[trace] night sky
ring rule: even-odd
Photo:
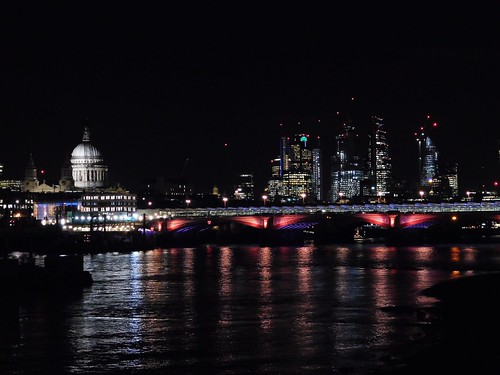
[[[270,160],[278,156],[280,136],[302,132],[320,136],[325,149],[330,151],[345,119],[350,119],[362,135],[366,133],[370,114],[384,117],[396,178],[416,179],[417,149],[414,133],[429,114],[439,125],[433,135],[442,160],[459,163],[459,184],[466,188],[488,183],[499,176],[498,147],[500,136],[500,26],[498,9],[448,9],[406,7],[381,9],[376,2],[320,8],[273,9],[255,4],[240,4],[238,8],[176,6],[121,2],[112,4],[72,1],[70,5],[46,6],[14,3],[0,5],[1,42],[0,85],[2,144],[0,156],[7,177],[22,178],[30,152],[39,170],[45,169],[48,184],[57,182],[62,164],[82,138],[83,125],[88,120],[92,143],[102,152],[112,181],[134,190],[146,179],[161,176],[171,178],[188,177],[198,191],[208,191],[215,185],[230,193],[237,174],[254,173],[258,195],[270,175]]]

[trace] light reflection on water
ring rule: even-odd
[[[411,311],[396,313],[382,309],[388,306],[416,306],[429,302],[418,296],[419,291],[440,281],[467,274],[499,269],[500,259],[496,246],[455,246],[388,247],[375,244],[357,246],[329,246],[273,247],[237,246],[160,249],[142,252],[99,254],[85,257],[84,268],[92,273],[94,284],[80,295],[60,301],[36,300],[22,301],[19,310],[19,334],[14,340],[1,340],[0,373],[40,373],[52,374],[57,372],[78,374],[116,371],[144,373],[214,373],[235,374],[244,372],[253,374],[339,372],[366,373],[379,362],[385,351],[421,334],[421,327]]]

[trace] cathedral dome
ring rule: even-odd
[[[75,188],[88,189],[102,188],[107,186],[107,167],[104,163],[102,156],[99,150],[90,143],[90,133],[89,128],[85,125],[82,142],[74,148],[70,159],[74,184]]]
[[[102,161],[102,156],[99,150],[90,143],[90,133],[88,128],[86,127],[84,131],[82,142],[75,147],[72,152],[71,157],[71,164],[85,163],[89,163],[98,162]]]

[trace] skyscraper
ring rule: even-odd
[[[284,195],[293,200],[298,200],[302,193],[311,196],[312,188],[312,178],[313,164],[312,149],[309,143],[309,135],[305,134],[296,134],[290,141],[289,146],[290,154],[288,154],[289,164],[288,170],[284,171],[283,175]]]
[[[271,160],[271,176],[268,181],[267,185],[264,189],[264,192],[268,197],[272,202],[278,196],[281,188],[281,176],[280,172],[281,164],[281,159],[278,157]]]
[[[430,127],[427,122],[425,126],[421,126],[419,131],[416,135],[418,144],[418,179],[420,187],[428,187],[432,185],[432,180],[438,176],[438,153],[437,149],[429,135]],[[436,127],[437,123],[432,123],[432,127]],[[431,116],[427,116],[427,120],[429,120]]]
[[[363,162],[359,152],[359,136],[356,131],[354,126],[350,123],[344,123],[342,131],[336,138],[336,153],[332,159],[332,172],[331,185],[332,201],[336,201],[340,199],[349,199],[360,195],[361,189],[361,182],[365,176]]]
[[[280,140],[279,176],[276,176],[276,158],[272,163],[272,177],[268,184],[267,192],[270,200],[280,199],[283,202],[297,202],[304,199],[303,194],[309,199],[316,199],[319,194],[321,180],[320,165],[315,166],[315,162],[320,164],[320,157],[319,146],[315,147],[310,144],[310,136],[307,134],[295,134],[292,138],[283,136]],[[313,177],[315,182],[313,184]]]
[[[320,147],[319,138],[318,136],[318,143],[315,148],[312,149],[312,180],[311,193],[314,199],[318,201],[322,201],[323,197],[322,188],[322,155]]]
[[[425,142],[423,162],[420,181],[421,186],[431,185],[433,180],[438,174],[438,154],[437,149],[430,137],[426,137]]]
[[[254,179],[253,174],[248,173],[244,173],[239,175],[238,182],[235,188],[234,199],[239,200],[246,200],[250,201],[254,200]]]
[[[279,177],[282,178],[285,172],[289,170],[290,158],[290,138],[288,137],[281,137],[280,142],[280,147],[279,162],[280,160],[279,169]]]
[[[445,163],[440,166],[440,173],[432,179],[432,185],[431,183],[432,190],[429,192],[435,195],[441,199],[450,199],[458,196],[458,163]]]
[[[389,148],[385,128],[384,130],[383,118],[376,116],[371,116],[372,121],[371,128],[368,140],[368,178],[370,179],[371,191],[371,195],[375,195],[380,197],[384,196],[389,192],[389,188],[392,177],[392,168],[391,159],[389,155]]]

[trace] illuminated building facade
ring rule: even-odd
[[[240,173],[237,185],[235,186],[234,199],[239,200],[246,200],[251,201],[255,199],[254,190],[254,178],[253,174],[247,173],[241,175]]]
[[[80,202],[80,212],[101,213],[131,213],[136,211],[136,195],[129,193],[122,189],[118,189],[114,190],[110,190],[95,192],[87,192],[81,195]]]
[[[43,224],[60,224],[64,230],[85,232],[94,230],[107,231],[127,231],[133,229],[133,225],[141,221],[137,214],[137,199],[136,195],[128,192],[121,188],[115,189],[103,189],[98,191],[86,192],[62,192],[58,194],[38,194],[35,199],[34,210],[34,216],[37,220],[41,220]]]
[[[281,196],[288,202],[294,202],[299,200],[302,194],[308,195],[308,191],[310,191],[311,181],[311,174],[298,171],[299,172],[293,172],[285,173],[282,179],[282,192]]]
[[[85,126],[83,134],[82,142],[75,147],[71,155],[71,159],[72,175],[75,187],[83,190],[99,188],[103,188],[107,186],[107,175],[108,169],[104,162],[99,150],[90,143],[90,131],[88,126]]]
[[[336,153],[332,158],[331,198],[333,202],[338,201],[347,200],[360,195],[361,191],[361,184],[366,175],[364,170],[363,161],[359,153],[359,137],[353,125],[346,123],[343,126],[343,130],[336,138]]]
[[[67,216],[71,216],[70,212],[77,211],[79,207],[79,202],[81,195],[80,193],[74,193],[61,192],[52,194],[40,193],[36,193],[32,194],[34,199],[33,216],[36,220],[42,221],[43,224],[54,224],[64,222],[64,220]]]
[[[282,137],[280,140],[280,157],[272,162],[272,176],[267,188],[267,193],[270,201],[279,200],[283,203],[291,203],[308,200],[315,200],[321,187],[320,158],[319,147],[313,147],[310,143],[310,136],[306,134],[297,134],[292,137]],[[279,174],[276,176],[276,160],[279,160]],[[315,168],[315,162],[318,163],[316,171]],[[316,159],[312,156],[316,154]]]
[[[312,192],[312,196],[317,202],[322,201],[323,197],[322,188],[322,154],[318,143],[318,146],[312,150],[312,184],[311,188]]]
[[[458,163],[448,163],[441,165],[439,175],[433,178],[430,185],[431,189],[429,192],[430,195],[434,195],[441,199],[449,199],[453,198],[458,197],[459,192],[458,177]]]
[[[431,184],[434,177],[438,176],[438,153],[436,147],[433,143],[430,137],[426,137],[424,144],[423,162],[421,172],[420,182],[421,186],[425,186]]]
[[[279,177],[281,178],[290,168],[290,152],[291,154],[290,145],[290,138],[288,137],[282,137],[280,140],[280,150],[279,159],[280,163],[279,170]]]
[[[23,187],[23,181],[19,180],[0,180],[0,189],[6,189],[14,191],[22,191]]]
[[[371,195],[381,197],[386,195],[389,193],[389,189],[392,178],[392,168],[391,159],[389,155],[389,149],[386,132],[384,128],[383,119],[377,116],[372,116],[371,131],[369,135],[368,156],[368,175],[371,185]]]
[[[281,168],[281,160],[279,157],[271,160],[271,176],[265,189],[264,193],[268,196],[271,201],[275,200],[280,194],[282,182],[281,181],[280,166]]]
[[[282,175],[280,172],[280,166],[281,160],[280,158],[276,158],[271,160],[271,178],[275,179],[279,179]]]
[[[33,196],[29,193],[7,189],[1,192],[0,197],[0,217],[4,220],[18,219],[22,219],[31,218],[34,208],[34,203]]]
[[[105,231],[109,232],[116,231],[130,231],[141,221],[141,217],[136,212],[137,203],[135,194],[131,194],[125,191],[119,189],[115,191],[105,191],[84,193],[79,200],[79,206],[77,210],[68,212],[63,223],[63,229],[78,232],[95,231]]]
[[[433,179],[438,177],[438,152],[436,147],[429,134],[430,130],[430,126],[422,126],[416,136],[418,147],[418,180],[421,187],[431,187]],[[431,127],[436,127],[437,123],[433,123]],[[428,115],[426,119],[430,119]]]

